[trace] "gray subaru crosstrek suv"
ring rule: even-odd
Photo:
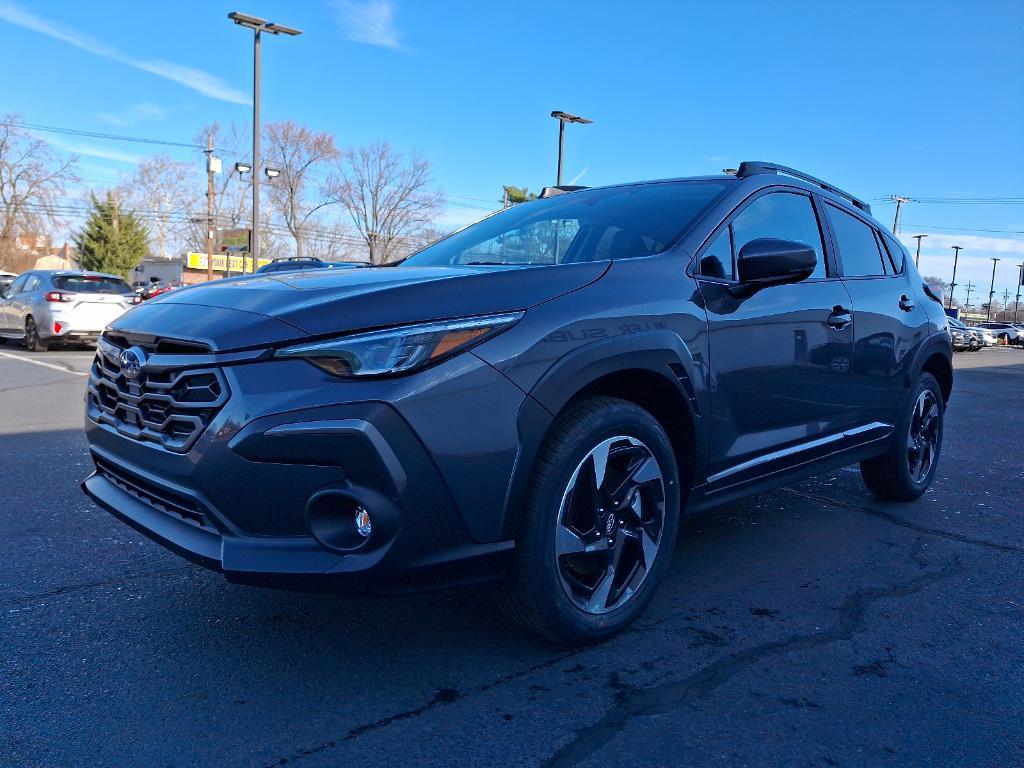
[[[393,266],[248,276],[175,291],[133,309],[111,324],[101,339],[88,384],[86,429],[95,468],[83,488],[98,504],[156,541],[234,582],[309,590],[382,591],[488,581],[512,618],[556,641],[581,644],[606,638],[632,621],[649,601],[670,563],[680,516],[858,461],[871,492],[905,502],[922,495],[935,474],[952,380],[950,339],[941,305],[924,285],[905,249],[859,200],[806,174],[769,163],[744,163],[734,175],[666,180],[575,191],[547,190],[544,197],[488,217]]]

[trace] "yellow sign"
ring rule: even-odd
[[[245,257],[238,255],[215,254],[213,257],[212,268],[214,272],[224,273],[229,265],[228,261],[230,257],[230,273],[235,274],[242,274],[244,262],[244,272],[249,273],[254,271],[251,257]],[[186,257],[186,268],[200,270],[207,270],[207,254],[203,253],[189,252]],[[271,259],[265,258],[260,258],[257,264],[258,268],[270,263]]]

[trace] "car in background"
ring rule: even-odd
[[[980,329],[988,330],[992,332],[1000,342],[1004,340],[1007,344],[1011,344],[1015,345],[1020,344],[1024,341],[1024,333],[1013,324],[1004,322],[987,322],[979,324]]]
[[[17,274],[3,271],[0,271],[0,291],[1,291],[13,283],[17,276]]]
[[[989,329],[978,326],[972,326],[970,329],[980,335],[983,347],[990,347],[999,344],[996,334]]]
[[[21,340],[30,351],[46,351],[53,342],[95,343],[106,326],[140,301],[131,287],[117,275],[78,271],[34,270],[21,274],[0,295],[0,338]]]
[[[314,269],[350,269],[370,266],[369,262],[347,261],[324,261],[320,259],[311,257],[286,257],[276,259],[258,269],[256,274],[263,274]]]
[[[979,351],[985,344],[985,340],[984,335],[981,329],[968,326],[961,321],[955,318],[947,317],[947,323],[951,333],[951,338],[954,331],[959,331],[966,336],[966,345],[961,348],[961,350]],[[956,348],[956,341],[954,337],[954,348]]]
[[[147,287],[143,289],[139,295],[141,300],[148,300],[181,287],[183,286],[179,281],[161,282],[152,283]]]
[[[976,337],[970,331],[950,326],[949,330],[954,351],[958,352],[963,351],[977,351],[979,348],[979,343]]]

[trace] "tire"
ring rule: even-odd
[[[48,350],[49,346],[48,340],[40,338],[38,334],[38,329],[32,316],[28,316],[26,320],[25,333],[25,339],[24,341],[26,349],[33,352],[44,352]]]
[[[860,467],[863,480],[870,491],[878,497],[887,500],[904,502],[916,500],[925,492],[933,480],[941,451],[945,407],[941,390],[935,377],[923,371],[896,426],[895,435],[886,454],[861,462]]]
[[[681,497],[675,456],[669,438],[653,415],[629,401],[600,396],[579,403],[557,419],[541,449],[533,471],[510,577],[500,590],[499,601],[511,618],[523,626],[559,644],[582,645],[606,640],[635,620],[648,604],[668,567],[678,530]]]

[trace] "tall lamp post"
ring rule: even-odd
[[[917,244],[915,262],[915,266],[919,268],[919,264],[921,248],[921,243],[922,239],[928,236],[927,234],[920,234],[912,236],[917,240]]]
[[[259,224],[260,144],[260,62],[261,34],[265,32],[276,35],[281,34],[292,36],[299,36],[302,31],[237,12],[232,12],[227,15],[236,24],[254,31],[254,46],[253,105],[252,166],[254,170],[252,177],[252,219],[250,253],[254,272],[258,263],[260,247],[259,232]],[[245,262],[243,258],[241,271],[245,272]]]
[[[995,293],[994,288],[994,281],[997,262],[1001,260],[1000,258],[990,257],[993,262],[992,276],[991,279],[989,297],[989,301],[986,314],[986,321],[991,320],[991,311]]]
[[[1021,288],[1024,283],[1024,263],[1017,265],[1019,269],[1019,273],[1013,318],[1013,322],[1017,323],[1017,313],[1019,308],[1021,292]]]
[[[592,124],[592,120],[556,110],[551,112],[551,117],[556,118],[559,122],[558,162],[557,167],[556,186],[562,186],[563,149],[564,141],[564,127],[567,122],[583,124]]]
[[[956,275],[959,251],[963,249],[961,246],[952,246],[954,253],[954,260],[952,280],[950,284],[950,296],[948,302],[948,307],[952,308],[953,295],[956,284]]]

